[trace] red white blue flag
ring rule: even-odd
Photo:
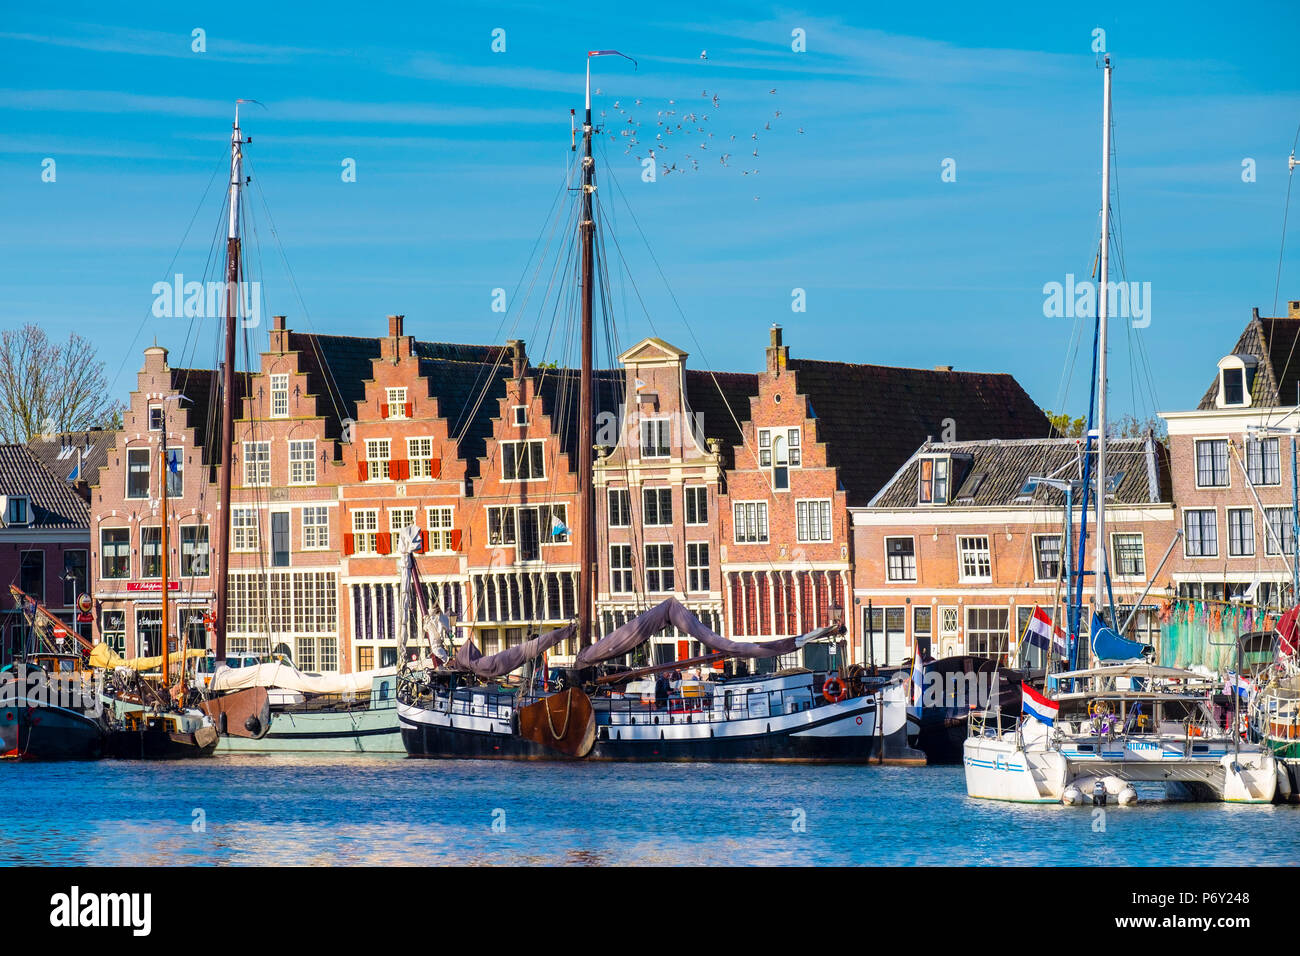
[[[1036,691],[1027,684],[1022,684],[1022,713],[1032,717],[1045,724],[1052,725],[1059,714],[1059,703],[1051,700]]]

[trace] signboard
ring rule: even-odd
[[[93,602],[91,596],[87,593],[83,593],[78,596],[76,603],[77,609],[83,614],[89,614],[93,608]]]
[[[93,623],[93,614],[86,612],[78,612],[76,619],[78,623]]]
[[[126,587],[127,592],[162,592],[161,581],[144,581],[142,582],[127,582]],[[180,591],[180,585],[179,581],[168,581],[168,591]]]

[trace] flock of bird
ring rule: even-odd
[[[626,155],[655,161],[659,176],[701,171],[701,164],[716,158],[721,168],[739,171],[742,176],[757,176],[760,134],[774,133],[774,123],[780,124],[783,112],[777,108],[749,133],[748,137],[722,129],[718,115],[723,108],[720,94],[705,89],[700,92],[699,102],[690,105],[670,99],[659,109],[638,98],[629,106],[616,99],[612,105],[612,111],[603,109],[599,113],[599,127],[611,142],[624,141]],[[734,159],[745,150],[750,155],[739,163]],[[681,154],[681,164],[664,154],[677,155]],[[647,110],[655,110],[653,127]],[[775,97],[778,90],[771,88],[767,95]],[[707,60],[707,51],[702,51],[699,58]],[[799,127],[796,134],[804,134],[804,129]]]

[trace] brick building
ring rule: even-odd
[[[1063,492],[1030,478],[1081,479],[1085,455],[1081,438],[923,443],[866,507],[853,508],[856,599],[864,622],[869,606],[873,622],[869,654],[877,663],[899,664],[919,647],[937,657],[974,653],[1014,664],[1020,638],[1036,603],[1053,614],[1066,555]],[[1107,526],[1114,598],[1122,613],[1133,608],[1174,535],[1170,461],[1163,445],[1149,438],[1111,440],[1108,444],[1109,495]],[[1143,602],[1128,632],[1135,639],[1156,643],[1159,629],[1154,598]],[[1076,499],[1069,548],[1078,549],[1079,503]],[[1166,569],[1153,590],[1160,597],[1169,575]],[[1092,568],[1091,515],[1086,567]],[[1092,578],[1085,578],[1085,596],[1093,592]]]
[[[779,327],[772,327],[764,371],[743,424],[743,444],[735,449],[720,513],[722,578],[728,601],[727,618],[734,634],[753,637],[793,635],[843,618],[855,659],[859,658],[864,620],[850,603],[859,586],[854,577],[866,569],[855,567],[849,508],[864,506],[927,437],[957,428],[973,437],[1021,438],[1046,434],[1050,427],[1042,412],[1010,375],[899,368],[791,358]]]
[[[1168,426],[1178,524],[1184,530],[1184,542],[1169,565],[1179,598],[1219,601],[1247,598],[1249,603],[1278,607],[1295,603],[1291,591],[1293,557],[1292,470],[1293,438],[1285,433],[1300,428],[1297,406],[1300,399],[1300,303],[1292,300],[1285,317],[1261,317],[1256,308],[1231,353],[1218,360],[1211,385],[1195,410],[1160,413]],[[1281,433],[1269,434],[1258,431],[1261,426],[1281,429]]]
[[[47,468],[33,450],[21,444],[4,444],[0,446],[0,576],[40,602],[57,617],[85,636],[91,637],[89,625],[75,623],[77,595],[89,591],[90,513],[87,500],[72,483]],[[30,634],[20,609],[14,608],[0,612],[0,664],[7,663],[15,649],[25,648]]]

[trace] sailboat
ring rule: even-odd
[[[592,154],[591,58],[623,53],[607,50],[588,52],[579,209],[581,325],[577,458],[579,498],[575,528],[578,543],[577,604],[573,623],[487,656],[468,639],[452,655],[445,647],[446,629],[426,630],[427,646],[414,646],[411,601],[418,578],[412,553],[402,575],[403,624],[409,639],[401,648],[397,709],[404,747],[411,756],[519,759],[831,761],[863,763],[882,759],[887,750],[906,762],[924,762],[923,755],[906,747],[906,683],[876,680],[848,667],[842,620],[795,637],[760,643],[736,642],[715,633],[671,597],[592,643],[596,552],[593,482],[593,327],[595,159]],[[666,673],[730,658],[774,661],[814,641],[830,643],[834,669],[825,675],[794,667],[768,675],[715,680],[677,679],[668,687]],[[670,625],[714,653],[633,671],[615,664]],[[551,648],[576,637],[579,649],[572,667],[552,676],[540,663]],[[509,687],[500,681],[522,668],[524,676]]]
[[[90,649],[88,641],[69,629],[32,597],[11,584],[10,593],[25,619],[30,647],[26,643],[0,671],[0,757],[12,759],[77,759],[101,757],[108,726],[100,705],[92,671],[84,666],[83,653]],[[69,644],[69,634],[80,647]]]
[[[192,662],[207,655],[202,649],[190,649],[183,646],[176,652],[171,652],[169,597],[169,514],[167,486],[172,462],[167,449],[166,415],[164,411],[159,444],[160,467],[161,583],[161,656],[157,659],[132,659],[127,667],[103,642],[92,653],[92,663],[113,674],[117,682],[117,692],[112,697],[116,717],[104,743],[107,755],[129,759],[175,759],[211,756],[220,736],[210,717],[195,706],[192,678],[186,672]],[[143,675],[155,666],[159,667],[160,677],[156,684]],[[176,670],[176,680],[173,685],[173,666]]]
[[[1046,679],[1041,693],[1025,683],[1020,714],[1012,715],[990,708],[972,713],[963,756],[967,794],[973,797],[1030,803],[1103,804],[1113,800],[1123,805],[1138,801],[1137,783],[1163,784],[1168,795],[1246,803],[1271,803],[1279,783],[1278,763],[1266,747],[1243,741],[1235,729],[1225,730],[1215,719],[1210,705],[1215,683],[1189,670],[1155,665],[1153,648],[1125,638],[1102,619],[1108,605],[1108,559],[1106,545],[1108,276],[1110,236],[1110,195],[1111,63],[1108,55],[1103,62],[1102,193],[1096,355],[1096,450],[1084,466],[1084,507],[1076,591],[1072,597],[1067,670],[1052,672],[1057,656],[1049,650]],[[1086,532],[1086,501],[1091,490],[1095,503],[1094,610],[1090,635],[1095,665],[1085,668],[1076,667],[1083,606],[1082,540]],[[1066,503],[1070,509],[1072,487],[1066,484]],[[1089,472],[1095,469],[1095,485],[1088,483]],[[1073,526],[1067,510],[1067,531]]]

